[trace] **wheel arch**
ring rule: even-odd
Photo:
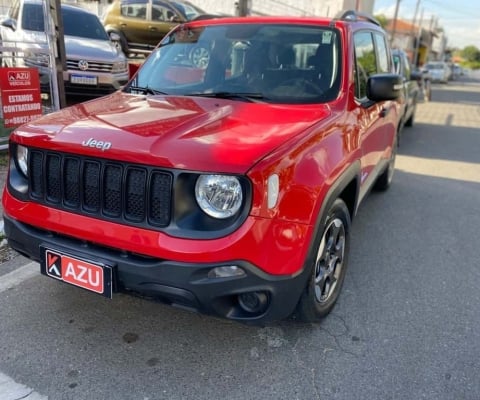
[[[304,280],[304,288],[299,298],[295,312],[298,318],[307,322],[312,322],[317,321],[327,315],[333,307],[339,294],[345,274],[345,269],[339,285],[338,292],[334,296],[330,303],[322,310],[316,308],[308,305],[311,301],[311,297],[314,292],[310,286],[312,281],[312,273],[315,268],[317,252],[331,211],[340,198],[348,210],[344,211],[350,215],[345,215],[345,234],[348,238],[351,222],[356,212],[359,194],[360,174],[360,162],[356,162],[351,165],[331,187],[324,199],[320,208],[302,271],[302,276]],[[348,240],[346,240],[346,250],[345,259],[348,260]],[[346,268],[348,262],[346,261],[342,268]]]
[[[309,268],[313,263],[314,251],[315,246],[327,217],[327,212],[337,198],[342,199],[346,205],[349,211],[351,222],[355,217],[358,206],[361,170],[360,165],[360,161],[358,160],[350,165],[330,187],[322,202],[316,219],[312,236],[309,246],[307,256],[305,260],[304,270]]]

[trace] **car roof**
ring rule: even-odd
[[[91,14],[96,15],[96,14],[89,10],[84,8],[79,5],[75,3],[68,3],[70,2],[63,0],[66,1],[61,3],[61,9],[65,8],[73,10],[78,10],[81,12],[83,12]],[[24,5],[25,4],[42,4],[44,0],[23,0]]]
[[[244,17],[234,16],[236,17],[222,16],[217,18],[201,19],[200,26],[212,25],[258,23],[259,24],[293,24],[319,26],[357,31],[361,29],[371,29],[385,33],[379,22],[373,16],[352,10],[346,10],[339,13],[333,17],[317,16],[248,16]],[[196,24],[198,20],[193,20],[186,23],[190,24]]]

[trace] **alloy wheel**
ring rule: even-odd
[[[322,237],[316,259],[314,272],[315,274],[315,297],[316,301],[323,304],[328,301],[335,292],[339,278],[341,274],[344,263],[344,259],[346,242],[346,235],[344,223],[341,219],[336,218],[327,226]]]

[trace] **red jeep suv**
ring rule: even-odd
[[[174,305],[233,320],[252,323],[264,323],[294,315],[305,321],[317,321],[331,310],[339,295],[347,267],[350,225],[360,203],[372,186],[386,190],[392,181],[399,123],[399,105],[396,99],[401,92],[401,78],[392,72],[392,60],[385,33],[374,20],[351,11],[335,18],[257,17],[201,20],[178,25],[159,44],[127,85],[114,94],[52,113],[23,126],[11,134],[9,176],[3,196],[5,230],[10,246],[40,263],[41,274],[110,297],[117,292],[135,293]]]

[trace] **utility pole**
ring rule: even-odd
[[[390,47],[393,47],[393,43],[395,34],[396,32],[396,28],[398,13],[400,2],[402,0],[396,0],[396,5],[393,22],[393,26],[390,39]]]
[[[237,13],[235,13],[239,16],[244,16],[242,17],[249,15],[250,10],[251,0],[238,0],[236,3],[236,9]]]
[[[416,36],[415,31],[414,33],[416,21],[420,3],[421,0],[417,0],[415,10],[414,16],[412,22],[411,30],[410,32],[410,36],[412,39],[412,43],[411,47],[412,51],[412,62],[413,62],[415,57],[416,39],[415,41]]]
[[[63,76],[63,73],[66,69],[66,54],[64,40],[64,34],[63,21],[61,11],[61,4],[60,0],[47,0],[47,6],[46,21],[45,26],[49,28],[47,32],[47,41],[53,48],[53,52],[50,53],[55,57],[50,57],[50,64],[55,66],[55,73],[52,77],[52,89],[55,93],[51,94],[54,99],[54,101],[56,108],[64,108],[66,105],[66,99]],[[53,28],[51,25],[51,21],[53,21]]]
[[[429,58],[432,47],[434,36],[433,31],[434,29],[435,15],[432,14],[430,21],[429,30],[429,41],[427,49],[427,57]]]
[[[417,66],[418,66],[419,60],[419,50],[422,33],[423,14],[424,10],[422,7],[420,18],[419,21],[419,26],[418,30],[416,43],[414,55],[414,65]]]

